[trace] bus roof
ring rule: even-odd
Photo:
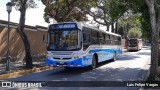
[[[77,23],[79,29],[82,25],[82,27],[89,28],[93,30],[98,31],[109,34],[110,35],[118,36],[121,37],[121,35],[107,31],[102,30],[88,25],[84,24],[81,22],[62,22],[58,23],[55,24],[57,24],[70,23]],[[54,24],[50,24],[49,26],[52,25]],[[82,29],[82,28],[81,27],[81,29]]]

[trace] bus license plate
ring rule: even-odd
[[[59,62],[60,64],[64,64],[64,62]]]

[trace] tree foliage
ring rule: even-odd
[[[88,21],[88,19],[87,15],[91,16],[95,22],[101,25],[107,26],[107,30],[109,30],[109,26],[112,25],[112,31],[114,27],[114,24],[112,24],[118,20],[116,19],[112,19],[109,14],[112,10],[111,7],[112,9],[112,2],[109,0],[80,0],[82,1],[76,0],[41,0],[44,5],[46,6],[44,12],[44,18],[46,22],[49,22],[49,18],[53,18],[57,21],[59,22],[70,21]]]
[[[98,0],[94,6],[92,6],[92,8],[88,10],[82,9],[82,10],[88,14],[92,17],[93,17],[94,21],[102,25],[110,25],[113,20],[111,19],[109,15],[110,11],[110,7],[109,6],[110,0]]]
[[[134,28],[130,28],[129,31],[129,38],[141,38],[141,34],[142,34],[140,30],[140,28],[136,27],[132,27]]]
[[[129,15],[131,16],[127,18],[120,18],[118,22],[119,24],[119,30],[117,31],[122,31],[118,34],[120,34],[124,37],[128,37],[124,35],[129,35],[127,36],[134,38],[132,37],[139,38],[141,37],[141,28],[140,15],[138,14],[131,14],[133,15]]]
[[[56,21],[61,22],[68,21],[72,21],[76,20],[77,21],[86,21],[88,20],[86,16],[86,15],[87,14],[80,10],[83,8],[88,9],[90,9],[93,4],[94,4],[95,0],[80,0],[82,1],[76,0],[41,0],[44,5],[46,6],[44,12],[45,12],[44,14],[44,18],[46,22],[49,22],[49,18],[54,18]]]
[[[129,15],[130,10],[134,16],[135,13],[136,15],[139,14],[140,18],[139,17],[141,24],[142,34],[142,38],[144,38],[148,40],[152,39],[151,38],[151,25],[149,19],[150,21],[150,15],[149,17],[148,9],[146,5],[144,0],[112,0],[112,12],[110,12],[110,14],[111,18],[115,19],[116,18],[122,18],[127,19],[125,18],[133,17]]]
[[[114,23],[115,23],[117,27],[117,23],[118,19],[117,21],[118,18],[112,18],[111,15],[110,15],[113,10],[112,7],[114,7],[112,0],[97,0],[96,4],[94,5],[96,6],[94,6],[89,10],[82,9],[82,10],[91,16],[95,22],[101,25],[103,25],[107,27],[107,31],[109,31],[110,28],[109,27],[111,24],[111,28],[112,32],[113,32],[117,33],[117,29],[114,29]]]
[[[159,3],[160,1],[158,0],[112,0],[114,3],[115,1],[114,6],[116,7],[112,7],[113,10],[110,15],[111,15],[112,18],[116,18],[119,17],[124,16],[125,13],[123,12],[126,12],[130,10],[134,12],[132,13],[140,13],[141,15],[141,20],[140,18],[142,31],[143,36],[142,34],[143,37],[151,40],[151,70],[150,74],[154,76],[157,74],[158,54],[159,43],[158,44],[159,34],[160,25],[159,27],[160,21],[160,10]],[[122,8],[118,8],[118,6],[124,7]],[[159,61],[160,63],[160,60]]]
[[[36,8],[37,6],[37,5],[34,0],[27,0],[26,3],[25,8]],[[13,2],[14,7],[15,5],[16,10],[20,10],[20,6],[21,6],[23,0],[11,0],[11,2]]]
[[[141,13],[142,11],[141,15],[142,14],[140,19],[141,23],[141,27],[143,34],[142,33],[142,38],[143,38],[150,41],[151,39],[151,30],[150,17],[148,10],[149,9],[145,7],[147,7],[146,4],[141,6]]]

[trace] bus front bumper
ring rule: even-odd
[[[138,50],[138,49],[137,45],[136,47],[128,47],[128,50]]]
[[[56,61],[48,59],[46,59],[46,65],[51,66],[58,66],[71,67],[84,67],[82,64],[82,58],[79,58],[79,59],[67,61],[63,60],[65,61],[57,61],[59,60]]]

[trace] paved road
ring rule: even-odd
[[[117,58],[117,61],[113,62],[109,61],[102,63],[99,64],[99,67],[93,70],[87,69],[88,68],[82,69],[78,69],[67,71],[63,68],[59,68],[57,69],[40,72],[32,74],[19,77],[15,78],[8,79],[8,80],[15,81],[62,81],[60,80],[67,81],[132,81],[143,80],[149,68],[150,64],[150,48],[148,47],[144,47],[141,51],[135,52],[124,52],[122,55]],[[116,87],[117,88],[107,87],[96,87],[92,88],[86,87],[66,87],[45,87],[42,89],[46,89],[65,90],[73,90],[78,89],[83,90],[87,89],[94,90],[103,90],[101,89],[108,90],[129,90],[131,89],[136,90],[139,88],[120,87],[122,88]],[[36,88],[37,90],[41,88]],[[52,84],[48,85],[49,86]]]

